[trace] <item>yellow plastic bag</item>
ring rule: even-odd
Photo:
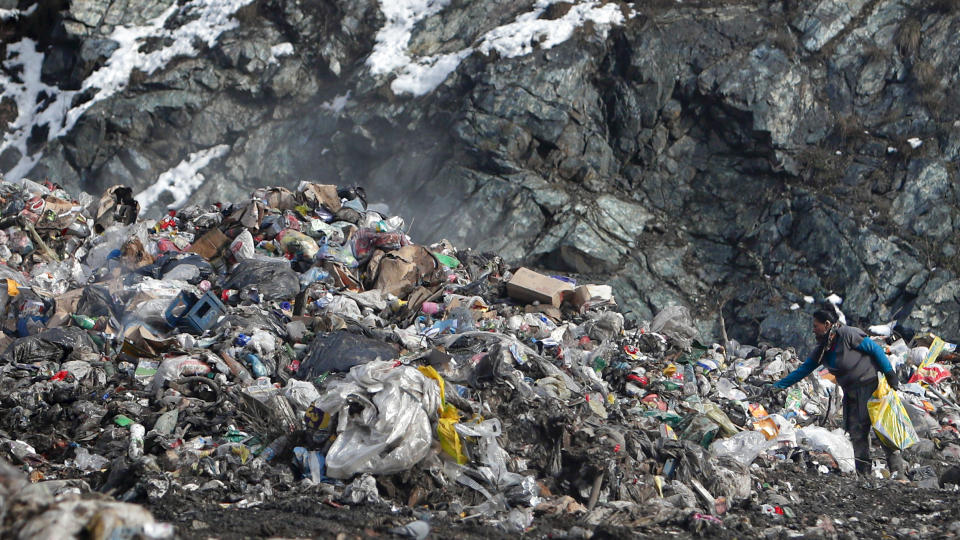
[[[441,399],[437,429],[437,436],[445,453],[454,458],[461,465],[467,463],[468,459],[464,453],[459,435],[455,429],[455,425],[459,422],[460,413],[454,406],[446,403],[445,398],[445,382],[433,366],[420,366],[419,370],[423,375],[436,381],[439,386]]]
[[[466,464],[468,460],[463,451],[462,443],[459,436],[454,427],[459,421],[460,412],[453,405],[447,404],[442,406],[441,414],[438,420],[437,434],[441,444],[441,448],[450,456],[454,458],[460,465]]]
[[[874,431],[882,443],[893,450],[904,450],[917,443],[918,437],[906,410],[897,393],[889,385],[884,376],[880,375],[877,389],[867,404],[868,412]]]

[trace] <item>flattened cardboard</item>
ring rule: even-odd
[[[70,318],[70,314],[75,312],[83,292],[83,288],[71,290],[55,298],[55,307],[54,312],[47,324],[48,328],[60,327],[66,324]]]
[[[307,185],[302,194],[303,197],[306,201],[314,206],[323,206],[332,213],[339,211],[341,207],[341,202],[337,192],[337,187],[333,185],[325,185],[312,183]]]
[[[230,243],[230,238],[223,233],[220,229],[215,227],[194,242],[189,249],[189,251],[197,254],[209,261],[217,257],[222,249]]]

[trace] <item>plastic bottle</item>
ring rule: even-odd
[[[234,376],[244,383],[252,382],[253,378],[247,369],[241,364],[227,353],[222,351],[220,355],[226,365]]]
[[[250,366],[251,370],[255,377],[260,377],[269,376],[266,368],[257,355],[251,353],[247,353],[244,358]]]
[[[130,425],[130,439],[128,453],[130,459],[136,460],[143,456],[144,450],[144,440],[145,430],[144,426],[138,423]]]
[[[75,324],[81,328],[88,330],[93,329],[97,322],[92,318],[88,316],[80,314],[71,314],[71,318],[72,318]]]
[[[456,333],[463,333],[476,330],[474,319],[469,308],[463,307],[459,307],[452,310],[451,315],[457,320]]]
[[[683,392],[685,396],[697,395],[698,393],[697,378],[693,367],[691,364],[687,364],[684,369],[684,373]]]
[[[259,455],[266,461],[270,461],[283,452],[286,448],[289,437],[288,435],[282,435],[270,443]]]

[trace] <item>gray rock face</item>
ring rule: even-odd
[[[237,9],[235,26],[193,57],[176,59],[150,74],[135,72],[125,90],[89,108],[67,135],[45,145],[30,177],[45,177],[95,192],[120,181],[141,190],[191,153],[226,143],[232,150],[203,170],[208,182],[192,195],[193,202],[241,196],[260,184],[294,185],[302,179],[362,186],[401,215],[415,216],[412,235],[421,242],[448,237],[457,244],[501,252],[507,259],[609,279],[632,318],[648,320],[671,303],[688,305],[706,336],[716,339],[721,315],[732,338],[810,346],[807,315],[830,292],[844,297],[843,309],[854,324],[891,320],[956,339],[960,297],[960,265],[956,264],[958,215],[957,163],[960,158],[960,10],[925,0],[803,0],[765,5],[712,2],[609,6],[625,16],[613,25],[578,22],[570,38],[553,43],[544,32],[513,43],[523,54],[483,46],[525,17],[540,25],[575,16],[581,5],[561,3],[532,16],[534,1],[457,1],[404,27],[404,54],[424,72],[445,61],[461,61],[434,89],[414,98],[395,89],[400,72],[374,73],[366,61],[384,46],[383,28],[399,21],[371,0],[302,3],[261,0]],[[115,28],[148,24],[172,2],[73,1],[56,17],[32,20],[21,31],[59,36],[45,56],[44,76],[63,79],[61,88],[76,88],[116,52]],[[0,155],[5,171],[20,159],[16,148]],[[174,16],[168,25],[189,23]]]

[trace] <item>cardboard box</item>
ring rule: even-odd
[[[194,241],[189,250],[189,251],[202,256],[208,261],[215,258],[224,247],[230,242],[230,238],[225,235],[222,231],[215,227],[198,239]]]
[[[538,302],[556,307],[560,306],[566,294],[572,293],[573,289],[571,284],[533,271],[523,267],[516,271],[507,284],[507,293],[512,298],[527,303]]]
[[[536,306],[532,305],[527,305],[525,308],[525,313],[541,313],[551,319],[555,323],[561,322],[563,318],[562,314],[559,308],[549,305],[540,304]]]
[[[66,325],[70,319],[70,314],[76,312],[78,304],[83,292],[82,288],[71,290],[55,298],[55,308],[53,314],[47,324],[48,328],[60,327]]]
[[[613,299],[612,287],[608,285],[579,285],[575,290],[570,303],[579,308],[588,302],[602,302],[609,301]]]

